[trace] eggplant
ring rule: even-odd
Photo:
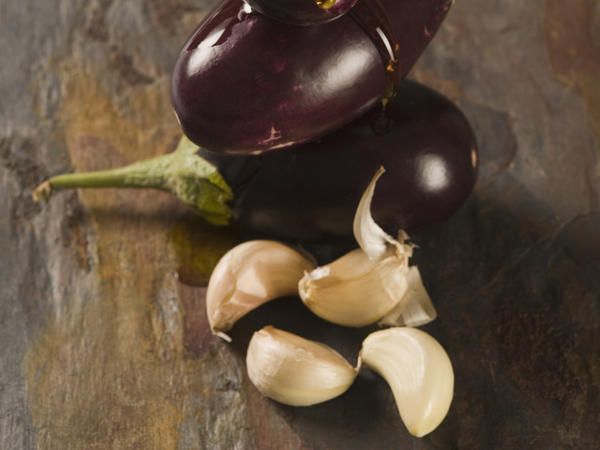
[[[245,0],[253,9],[269,17],[285,23],[296,25],[312,25],[329,22],[338,18],[347,12],[356,4],[357,0]]]
[[[373,214],[376,222],[393,235],[400,229],[415,231],[447,218],[463,204],[473,189],[476,179],[478,160],[477,144],[473,131],[464,115],[452,102],[434,91],[415,82],[405,81],[399,87],[397,95],[384,109],[378,106],[356,121],[316,142],[279,152],[271,152],[255,156],[230,155],[200,150],[199,155],[216,166],[235,193],[232,205],[233,217],[243,228],[267,237],[291,238],[306,241],[331,237],[351,237],[353,216],[361,196],[376,170],[382,165],[387,171],[378,184],[373,205]]]
[[[475,184],[478,161],[476,140],[468,121],[456,105],[435,91],[411,81],[404,81],[399,86],[397,94],[385,108],[378,106],[356,121],[318,141],[287,150],[256,155],[232,155],[208,151],[184,142],[174,153],[119,169],[88,174],[71,174],[54,177],[39,187],[33,195],[38,199],[48,198],[53,189],[81,187],[151,187],[175,192],[180,198],[211,222],[217,224],[237,223],[250,235],[307,242],[333,238],[352,238],[352,221],[360,197],[377,169],[383,166],[387,171],[378,184],[373,203],[373,218],[390,233],[395,233],[400,229],[414,231],[446,218],[460,208],[470,194]]]
[[[201,147],[220,152],[254,154],[316,140],[364,114],[392,90],[391,84],[396,84],[403,79],[437,31],[451,4],[451,0],[371,0],[358,3],[349,13],[330,23],[304,27],[287,25],[250,10],[241,0],[224,0],[190,36],[179,56],[173,72],[171,88],[172,104],[184,132],[189,139]]]

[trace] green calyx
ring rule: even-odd
[[[183,135],[175,152],[171,154],[171,158],[165,170],[165,181],[168,190],[172,192],[185,204],[201,215],[209,222],[216,225],[228,225],[231,217],[231,211],[227,203],[234,199],[233,191],[214,165],[197,155],[199,148]]]
[[[36,202],[47,200],[55,190],[78,188],[148,188],[169,191],[175,195],[186,205],[213,225],[228,225],[231,218],[231,210],[227,203],[234,198],[233,191],[218,171],[215,166],[198,155],[199,147],[183,136],[174,152],[172,153],[111,170],[93,172],[58,175],[44,182],[34,190],[33,197]]]

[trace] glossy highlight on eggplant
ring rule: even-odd
[[[245,0],[253,9],[269,17],[288,24],[305,26],[329,22],[334,20],[345,14],[355,5],[358,0]]]
[[[224,0],[195,31],[180,53],[172,78],[172,102],[184,133],[199,146],[219,152],[254,154],[299,144],[317,139],[341,127],[365,113],[389,92],[388,64],[381,56],[381,45],[348,13],[329,23],[307,27],[287,25],[253,11],[241,0]],[[390,32],[398,42],[397,62],[393,72],[397,80],[404,78],[434,35],[448,11],[451,0],[377,0],[389,18]]]

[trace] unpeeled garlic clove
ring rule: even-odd
[[[308,406],[332,399],[346,392],[355,380],[358,372],[345,359],[330,347],[269,326],[253,334],[248,348],[246,360],[249,378],[261,393],[267,397],[284,404],[294,406]]]
[[[408,287],[404,295],[395,308],[379,321],[379,325],[400,327],[398,326],[419,327],[428,324],[437,318],[437,312],[424,285],[418,268],[415,266],[408,268],[407,279]]]
[[[225,334],[240,318],[261,305],[273,299],[296,294],[298,283],[305,272],[314,268],[314,263],[302,254],[287,246],[273,241],[258,240],[244,243],[235,247],[222,257],[212,273],[207,290],[206,299],[207,315],[212,332],[227,340],[231,340]]]
[[[299,284],[299,293],[306,306],[319,317],[339,325],[357,327],[366,326],[378,322],[398,306],[408,289],[409,259],[412,255],[412,246],[406,243],[408,236],[402,230],[399,234],[398,239],[394,239],[378,226],[372,217],[370,212],[371,204],[377,182],[385,171],[381,167],[374,176],[361,198],[354,220],[354,235],[361,248],[349,253],[330,264],[316,269],[303,277]]]
[[[450,360],[446,352],[436,340],[425,332],[412,328],[391,328],[373,333],[365,339],[360,354],[363,364],[381,375],[390,385],[402,420],[412,435],[421,437],[433,431],[443,420],[447,414],[453,397],[454,375]]]
[[[377,322],[396,307],[403,297],[408,287],[406,275],[408,270],[407,259],[398,257],[392,250],[380,259],[372,260],[361,248],[351,252],[329,265],[317,268],[303,277],[298,286],[301,299],[312,312],[323,319],[342,326],[357,327],[366,326]]]

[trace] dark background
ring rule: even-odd
[[[417,258],[441,317],[427,329],[448,349],[456,370],[456,397],[448,417],[439,429],[423,440],[412,439],[403,428],[386,384],[367,371],[344,397],[318,407],[295,410],[264,400],[244,375],[243,350],[251,331],[268,322],[298,331],[299,318],[313,334],[350,356],[355,355],[364,332],[331,328],[306,314],[294,301],[271,306],[245,319],[235,331],[236,344],[231,348],[208,334],[203,304],[203,285],[215,259],[235,241],[234,236],[207,228],[167,196],[153,192],[110,191],[61,194],[43,208],[30,201],[31,189],[49,175],[63,171],[107,168],[168,151],[174,147],[179,132],[168,97],[169,74],[180,45],[214,2],[195,0],[0,0],[0,449],[166,449],[170,448],[279,449],[599,449],[600,319],[600,2],[593,0],[459,0],[441,31],[411,76],[445,93],[463,108],[476,130],[482,151],[479,185],[469,203],[450,221],[417,237],[421,246]]]

